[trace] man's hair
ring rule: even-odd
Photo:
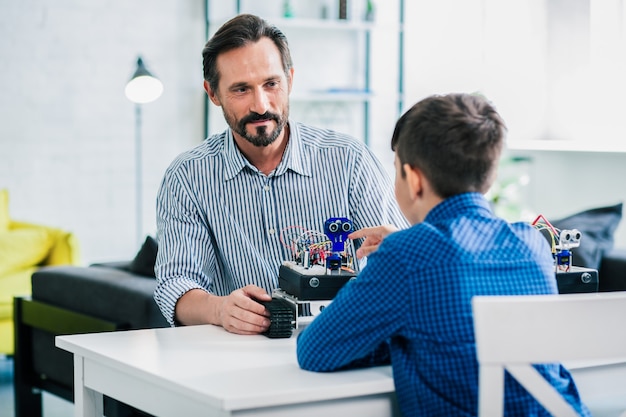
[[[217,69],[217,59],[220,54],[238,48],[242,47],[250,43],[258,42],[262,37],[266,37],[273,41],[281,54],[283,69],[288,77],[293,64],[286,36],[275,26],[257,16],[249,14],[240,14],[228,21],[222,26],[218,30],[206,44],[202,52],[203,58],[203,68],[204,78],[209,84],[213,91],[217,91],[220,75]]]
[[[391,146],[402,165],[407,164],[422,171],[437,194],[443,198],[466,192],[487,192],[495,178],[498,162],[503,146],[506,126],[494,107],[484,97],[468,94],[432,95],[418,102],[401,117],[396,124],[391,141]],[[406,173],[401,169],[403,178]]]

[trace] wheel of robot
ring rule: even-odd
[[[270,338],[288,338],[292,336],[293,330],[294,313],[290,304],[285,300],[277,298],[273,298],[271,301],[261,302],[266,307],[270,314],[270,326],[264,335]]]

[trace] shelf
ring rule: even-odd
[[[557,140],[543,139],[545,140],[509,140],[506,145],[507,150],[518,151],[522,150],[531,151],[575,152],[583,152],[626,153],[626,145],[623,141],[611,143],[610,141],[603,142],[593,141]]]
[[[271,23],[272,23],[279,27],[303,29],[318,29],[335,30],[358,31],[370,31],[374,26],[372,22],[331,19],[314,19],[292,18],[278,18],[276,19],[269,19]]]
[[[339,91],[335,92],[329,91],[324,91],[320,92],[310,92],[294,93],[290,96],[292,101],[324,102],[362,102],[370,100],[373,96],[372,93],[353,91],[355,92],[345,91]]]
[[[374,26],[374,22],[359,21],[351,20],[327,19],[322,19],[290,18],[284,18],[267,18],[268,21],[273,24],[282,29],[294,28],[299,29],[330,30],[355,31],[370,31]],[[219,27],[225,22],[220,20],[221,21],[211,21],[210,25],[214,27]]]
[[[254,0],[216,1],[205,0],[206,33],[208,37],[236,13],[251,13],[259,15],[282,30],[288,38],[294,60],[303,72],[296,71],[297,83],[290,95],[290,101],[297,106],[293,114],[298,114],[301,122],[322,123],[324,127],[339,130],[363,139],[364,143],[369,144],[372,126],[379,130],[379,125],[372,123],[372,112],[379,104],[390,100],[399,111],[402,107],[402,64],[403,44],[402,37],[404,0],[398,2],[398,18],[393,14],[379,14],[374,22],[362,19],[364,7],[355,6],[348,15],[355,19],[337,19],[338,14],[332,13],[328,4],[329,18],[322,18],[321,2],[294,2],[293,17],[283,17],[283,1],[274,0],[263,3]],[[393,96],[386,92],[388,85],[378,78],[372,79],[371,67],[373,59],[377,59],[391,70],[398,70],[398,87]],[[206,111],[205,132],[210,133],[209,125],[214,115],[207,99],[205,103]],[[333,110],[342,115],[341,122],[329,121],[327,113],[332,115]],[[397,33],[397,44],[381,41]],[[323,114],[325,119],[321,122],[317,113]],[[346,113],[350,114],[350,118],[342,117]],[[395,54],[396,46],[398,54],[397,61]],[[391,44],[386,51],[385,44]],[[221,120],[215,124],[221,126]]]

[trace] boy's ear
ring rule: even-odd
[[[419,169],[412,166],[408,164],[403,164],[403,170],[405,171],[406,179],[411,198],[414,199],[421,195],[423,191],[423,173]]]

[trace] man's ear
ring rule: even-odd
[[[208,81],[205,80],[203,84],[206,92],[210,100],[217,106],[221,106],[221,104],[217,95],[215,91],[212,90]]]
[[[291,93],[293,83],[294,69],[293,67],[289,69],[288,80],[288,92]]]
[[[423,173],[419,169],[412,166],[408,164],[403,164],[402,169],[405,171],[406,179],[411,198],[414,199],[422,195],[423,189]]]

